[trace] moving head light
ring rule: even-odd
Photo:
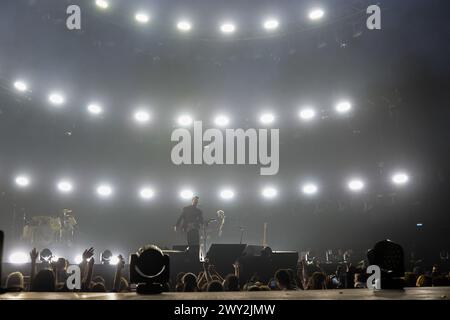
[[[138,250],[138,252],[130,255],[130,282],[137,284],[137,294],[154,294],[161,293],[169,280],[170,274],[169,264],[170,264],[169,256],[165,254],[155,245],[146,245]]]

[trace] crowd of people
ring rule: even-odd
[[[203,263],[203,270],[196,274],[189,272],[178,273],[175,278],[164,285],[164,292],[209,292],[232,291],[259,291],[282,290],[316,290],[333,289],[366,288],[367,277],[370,276],[366,273],[367,261],[362,261],[354,266],[351,262],[338,264],[334,271],[327,273],[319,261],[308,261],[303,259],[298,262],[297,269],[278,269],[267,283],[260,280],[257,274],[241,283],[240,266],[238,262],[233,265],[234,273],[222,275],[217,272],[215,266],[206,262]],[[55,262],[49,262],[37,272],[38,251],[34,249],[30,252],[31,264],[31,269],[28,277],[17,271],[9,274],[6,279],[6,289],[10,292],[30,291],[35,292],[70,292],[67,283],[69,261],[61,257]],[[112,285],[107,283],[103,277],[95,274],[94,248],[89,248],[83,252],[82,261],[79,265],[81,274],[81,289],[74,289],[74,291],[88,292],[133,292],[133,287],[129,283],[125,269],[125,259],[119,255],[119,261],[115,267],[114,279]],[[435,265],[427,271],[418,265],[411,270],[404,273],[404,287],[450,286],[450,272],[443,272],[439,265]]]

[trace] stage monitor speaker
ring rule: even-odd
[[[297,269],[299,257],[299,253],[294,251],[274,251],[272,255],[272,260],[274,264],[274,266],[278,267],[278,269],[291,269],[295,271]]]
[[[181,272],[188,273],[186,272],[191,272],[196,275],[203,270],[202,266],[199,260],[198,255],[194,256],[187,251],[171,250],[163,250],[163,253],[170,257],[170,278],[173,285],[175,284],[177,274]]]
[[[206,256],[210,264],[214,265],[216,270],[224,277],[228,274],[234,273],[234,269],[233,265],[241,256],[244,251],[246,244],[212,244]]]

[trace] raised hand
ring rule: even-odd
[[[33,248],[31,252],[30,253],[30,257],[32,262],[35,262],[37,259],[39,254],[36,248]]]
[[[94,254],[94,249],[95,248],[91,247],[90,248],[85,250],[82,255],[83,261],[86,261],[90,259]]]
[[[119,269],[123,269],[125,265],[125,260],[122,255],[119,255],[118,257],[119,261],[117,265],[118,270]]]

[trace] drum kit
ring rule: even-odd
[[[27,220],[23,227],[22,240],[36,246],[47,246],[58,243],[62,244],[69,245],[74,241],[75,229],[77,223],[70,209],[64,209],[62,218],[58,216],[34,216]]]

